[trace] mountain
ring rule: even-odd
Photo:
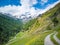
[[[9,41],[6,45],[45,45],[44,41],[46,36],[54,32],[58,32],[57,36],[60,40],[60,35],[59,37],[60,31],[60,4],[59,2],[56,6],[46,12],[40,16],[39,16],[35,19],[28,21],[24,26],[24,30],[23,30],[16,35],[13,39]],[[50,37],[52,42],[57,45],[58,45],[58,44],[54,38],[53,39],[53,35]],[[48,40],[49,40],[49,39],[48,38]],[[47,41],[47,43],[48,43],[48,42]]]
[[[19,18],[20,19],[24,22],[23,23],[27,22],[32,19],[31,15],[26,15],[22,14]]]
[[[23,24],[21,20],[19,19],[14,18],[10,16],[8,15],[10,14],[4,14],[0,13],[0,43],[1,45],[6,42],[19,32],[22,30],[22,26]]]
[[[23,27],[22,27],[22,22],[20,20],[15,20],[15,19],[8,16],[8,17],[5,15],[4,14],[0,14],[0,33],[1,35],[0,35],[0,39],[1,41],[0,42],[3,42],[3,43],[0,43],[2,45],[2,44],[5,45],[6,44],[6,45],[45,45],[44,41],[47,35],[51,34],[52,33],[52,34],[50,38],[51,41],[56,45],[60,44],[58,42],[56,42],[56,40],[53,37],[55,35],[55,32],[58,32],[58,34],[55,36],[58,37],[60,39],[60,3],[58,3],[56,6],[52,8],[53,8],[42,14],[42,15],[39,15],[37,18],[35,18],[27,22],[23,25]],[[14,36],[13,39],[11,39],[11,36]],[[7,43],[4,42],[8,41]],[[21,30],[21,28],[23,29]],[[16,33],[18,33],[16,34]],[[2,36],[2,35],[4,35]],[[48,40],[49,41],[49,39]],[[3,16],[4,15],[4,16]],[[21,22],[21,23],[20,22]],[[21,28],[20,28],[21,27]],[[21,31],[20,31],[21,30]],[[20,31],[20,32],[19,31]],[[15,35],[15,36],[14,35]],[[8,40],[9,40],[9,41]],[[48,42],[47,43],[48,43]]]

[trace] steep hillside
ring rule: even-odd
[[[36,20],[29,26],[28,27],[27,25],[28,29],[27,31],[23,31],[17,34],[13,39],[9,41],[6,45],[45,45],[44,42],[45,37],[50,34],[54,32],[54,31],[58,32],[58,33],[57,37],[60,38],[59,36],[60,28],[59,29],[60,25],[60,3],[58,4],[53,8],[49,10],[43,14],[42,15],[42,16],[36,18]],[[53,40],[53,38],[50,39],[52,40],[54,44],[57,44],[57,42]],[[28,25],[31,23],[29,21],[29,24]]]
[[[13,19],[15,18],[10,17],[5,14],[0,13],[0,45],[1,45],[6,42],[13,37],[16,33],[20,32],[20,31],[22,28],[22,21],[17,19]]]

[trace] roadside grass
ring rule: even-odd
[[[56,37],[60,39],[60,24],[57,24],[59,25],[55,28],[58,33],[56,36],[58,36]]]
[[[54,28],[52,29],[57,32],[59,33],[56,35],[60,40],[60,23]],[[56,41],[53,36],[55,34],[52,34],[50,38],[51,38],[51,40],[55,45],[59,45]]]
[[[50,38],[52,42],[56,45],[59,45],[53,37],[54,34],[52,34]]]
[[[60,40],[60,25],[57,29],[59,30],[57,32],[59,33],[56,35],[59,40]]]
[[[44,40],[46,36],[52,32],[53,32],[51,29],[50,31],[42,33],[35,35],[30,34],[32,35],[26,35],[22,38],[17,38],[10,43],[6,44],[9,45],[44,45]],[[19,34],[18,35],[19,37]]]
[[[37,38],[29,41],[25,44],[27,45],[44,45],[44,40],[47,35],[53,32],[51,29],[50,31],[42,33],[41,34],[36,36]]]
[[[60,32],[59,30],[57,36],[56,34],[57,38],[59,38],[60,40]]]

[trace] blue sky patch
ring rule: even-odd
[[[59,0],[49,0],[44,4],[42,6],[41,1],[42,0],[36,0],[39,2],[36,4],[32,6],[35,7],[37,9],[45,9],[46,8],[48,4],[52,4],[57,1]]]
[[[20,0],[0,0],[0,8],[1,6],[12,5],[17,5],[15,6],[21,5],[20,2]]]

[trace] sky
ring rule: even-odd
[[[58,3],[60,3],[60,0],[0,0],[0,12],[4,13],[8,13],[12,15],[13,16],[17,16],[15,17],[19,18],[19,16],[24,15],[30,16],[29,15],[32,17],[34,17],[38,16],[38,15],[43,13],[47,11],[51,8],[52,8]]]

